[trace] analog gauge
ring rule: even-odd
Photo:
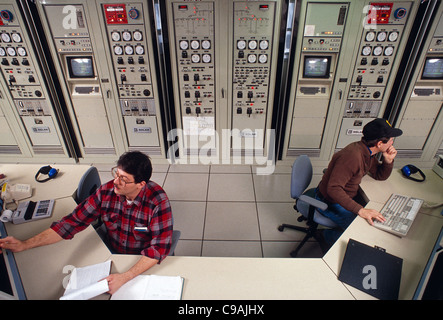
[[[5,56],[6,55],[6,51],[4,50],[5,49],[0,47],[0,56]]]
[[[377,41],[385,41],[387,37],[387,33],[383,31],[381,32],[379,32],[377,36]]]
[[[209,54],[203,54],[202,59],[203,63],[210,63],[211,61],[211,55]]]
[[[257,57],[255,54],[251,54],[249,55],[248,56],[248,62],[251,63],[256,63]]]
[[[114,49],[114,53],[117,55],[121,55],[123,54],[123,50],[121,46],[115,46]]]
[[[17,50],[18,55],[21,56],[26,56],[27,54],[27,53],[25,49],[26,48],[20,47],[18,47]]]
[[[370,55],[371,51],[372,51],[370,46],[367,46],[363,47],[362,51],[362,55],[365,56],[366,56]]]
[[[195,40],[191,41],[191,45],[190,43],[192,49],[195,50],[199,49],[200,45],[199,41]]]
[[[126,46],[125,47],[125,54],[128,55],[132,55],[134,52],[134,50],[132,46],[128,45]]]
[[[10,34],[4,33],[2,33],[1,37],[4,43],[5,42],[7,43],[11,41],[11,39],[9,35]]]
[[[250,42],[249,40],[248,47],[250,50],[255,50],[257,47],[257,41],[255,40],[251,40]]]
[[[17,43],[20,43],[22,40],[21,35],[18,33],[12,33],[11,36],[13,41]]]
[[[398,32],[391,32],[388,37],[388,39],[390,42],[394,42],[397,41],[399,33],[398,35]]]
[[[200,55],[196,54],[193,54],[191,57],[192,62],[195,63],[196,63],[200,62]]]
[[[7,50],[8,55],[11,56],[16,56],[16,50],[14,48],[10,47],[8,47]]]
[[[375,37],[375,32],[371,31],[367,32],[366,35],[365,40],[369,42],[370,42],[374,41]]]
[[[134,40],[139,41],[141,41],[143,38],[143,36],[141,32],[139,31],[135,31],[133,35],[134,39]]]
[[[119,32],[112,32],[111,35],[112,40],[115,41],[120,41],[121,37]]]
[[[123,31],[122,37],[124,41],[131,41],[132,37],[130,32],[126,31],[124,33]]]
[[[264,40],[260,41],[260,42],[259,46],[261,50],[264,50],[268,49],[269,46],[269,42],[267,40]]]
[[[246,41],[244,40],[239,40],[237,43],[237,49],[242,50],[244,50],[246,47]]]
[[[179,45],[181,50],[187,50],[189,46],[188,41],[184,40],[180,41]]]
[[[139,55],[143,55],[144,53],[144,47],[140,45],[137,45],[135,49],[136,54]]]
[[[385,56],[391,56],[393,54],[394,48],[391,46],[389,46],[385,48],[384,53]]]
[[[382,54],[383,50],[384,49],[380,46],[378,46],[374,48],[373,53],[374,56],[380,56]]]
[[[268,59],[267,55],[266,54],[263,54],[259,55],[259,62],[262,63],[266,63]]]
[[[210,49],[211,47],[211,42],[208,40],[203,40],[202,43],[202,48],[206,50]]]

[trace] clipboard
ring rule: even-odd
[[[345,254],[338,279],[343,282],[372,296],[382,300],[398,300],[403,260],[395,256],[385,252],[385,250],[377,247],[371,247],[365,244],[359,242],[353,239],[349,239]]]

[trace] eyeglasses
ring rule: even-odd
[[[111,169],[111,173],[114,179],[116,179],[118,178],[120,182],[123,186],[127,186],[125,185],[130,184],[135,183],[135,181],[127,181],[127,178],[125,177],[120,176],[118,172],[118,167],[114,167]]]

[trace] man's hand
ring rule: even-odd
[[[384,153],[383,151],[384,162],[388,163],[388,164],[392,163],[397,154],[397,150],[392,146],[390,146]]]
[[[381,213],[373,209],[367,209],[363,208],[358,211],[358,215],[363,218],[367,220],[370,225],[373,225],[373,221],[374,219],[379,221],[382,222],[386,221],[386,220]]]
[[[24,242],[20,240],[18,240],[11,236],[8,236],[8,237],[1,239],[0,238],[0,253],[2,252],[1,250],[4,249],[8,249],[12,251],[13,252],[18,252],[22,251],[26,249]]]
[[[119,273],[116,274],[112,274],[105,278],[108,282],[109,291],[107,292],[111,294],[111,295],[115,293],[121,286],[127,282],[132,279],[132,278],[125,273],[117,274]]]

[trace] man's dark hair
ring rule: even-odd
[[[152,173],[152,165],[149,156],[138,151],[131,151],[127,152],[120,156],[119,160],[117,162],[117,166],[127,173],[133,175],[136,183],[140,183],[142,181],[148,183],[151,177]]]
[[[376,146],[379,141],[383,141],[381,142],[385,144],[390,140],[390,138],[384,137],[382,138],[381,138],[370,140],[368,141],[363,138],[361,140],[366,146],[370,148]]]

